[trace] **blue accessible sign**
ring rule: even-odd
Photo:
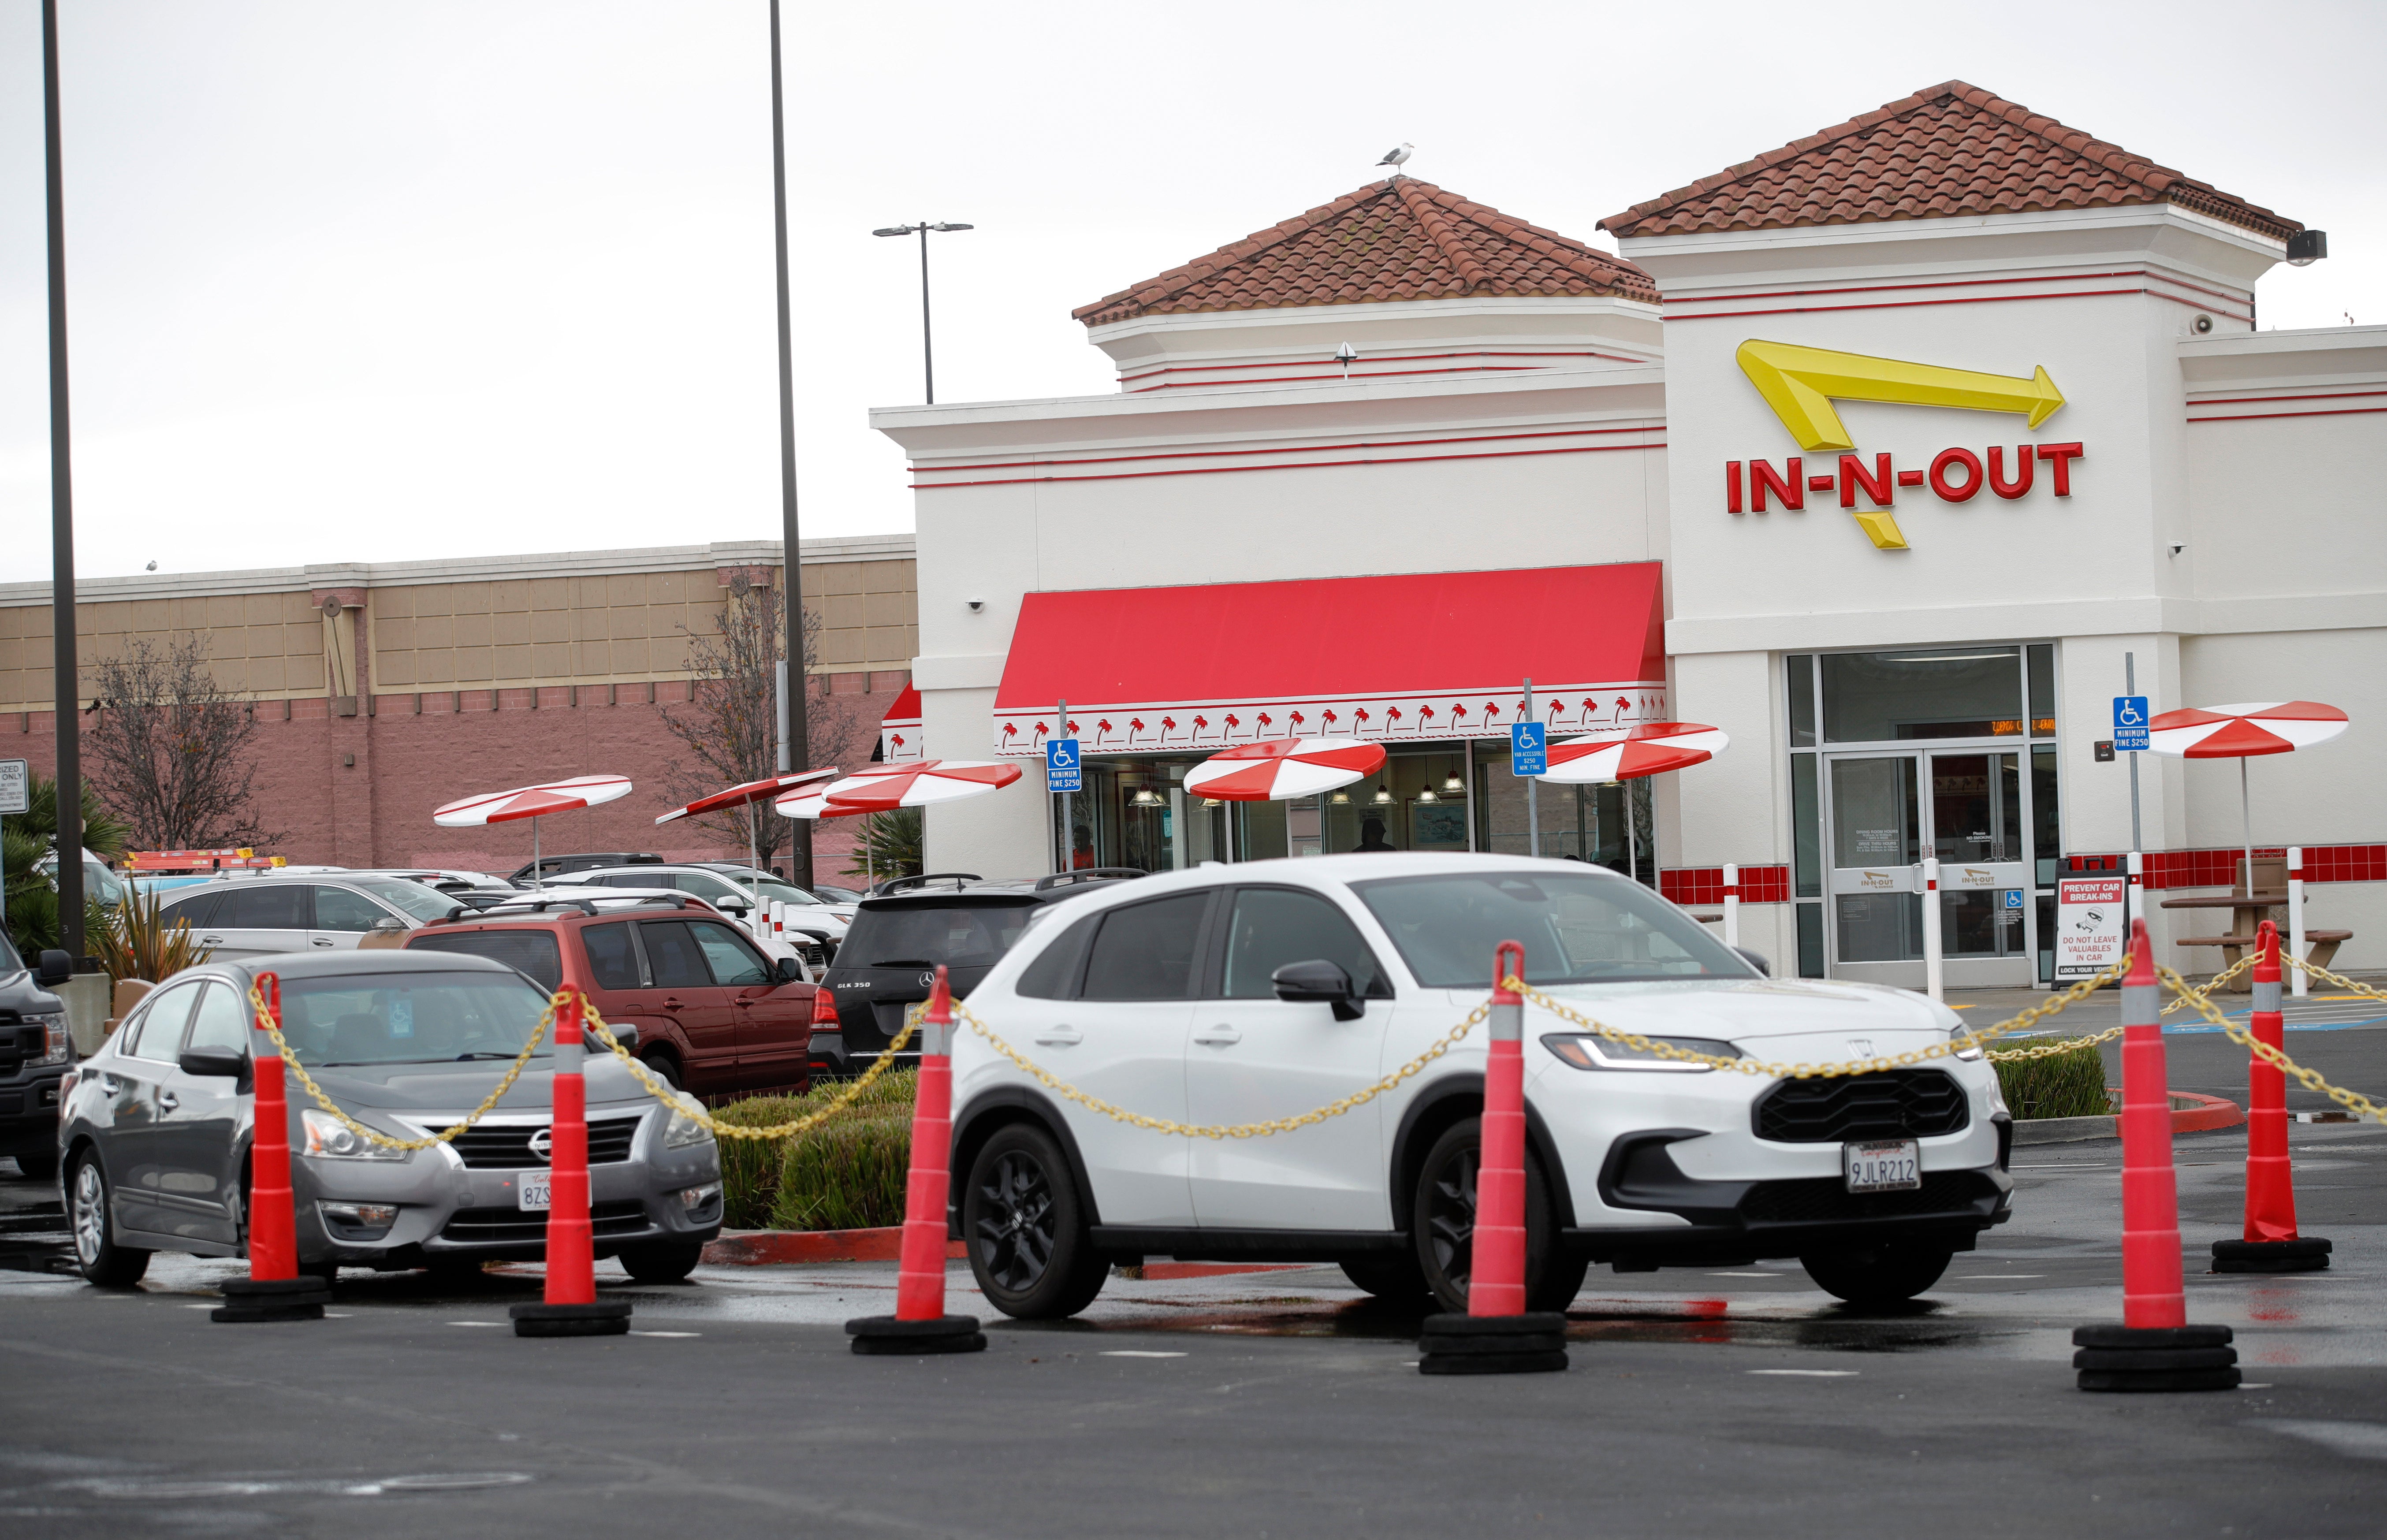
[[[1546,774],[1547,770],[1547,727],[1539,723],[1520,722],[1511,725],[1511,774],[1520,776],[1534,776]]]
[[[1082,771],[1078,738],[1049,738],[1045,745],[1047,789],[1052,792],[1075,792],[1082,790]]]
[[[2146,751],[2149,748],[2149,698],[2139,696],[2125,696],[2113,699],[2113,746],[2115,751]]]

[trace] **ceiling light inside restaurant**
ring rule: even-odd
[[[1150,787],[1137,789],[1130,801],[1130,804],[1139,807],[1150,807],[1161,805],[1162,800]]]
[[[1462,794],[1464,790],[1464,782],[1457,773],[1446,776],[1441,789],[1445,795],[1454,795]]]
[[[1335,805],[1346,805],[1350,802],[1347,791],[1337,790],[1331,796],[1331,802]]]
[[[1430,804],[1436,803],[1439,800],[1431,784],[1427,783],[1421,787],[1417,801],[1422,804]]]
[[[1394,800],[1389,789],[1381,782],[1373,794],[1372,801],[1375,805],[1389,805]]]

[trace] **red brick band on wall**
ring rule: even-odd
[[[1660,872],[1660,892],[1669,901],[1687,906],[1719,906],[1724,901],[1724,875],[1722,866],[1664,869]],[[1789,867],[1786,865],[1740,866],[1738,872],[1739,897],[1742,903],[1782,903],[1789,901]]]
[[[2148,852],[2144,860],[2144,886],[2150,890],[2230,888],[2244,850],[2233,848]],[[2303,846],[2303,878],[2308,882],[2387,881],[2387,843]],[[1688,906],[1719,906],[1724,898],[1722,866],[1663,868],[1660,875],[1660,893],[1672,902]],[[1790,902],[1788,865],[1742,865],[1739,870],[1740,897],[1743,903],[1777,903]],[[2285,861],[2285,846],[2254,847],[2254,859]],[[2118,854],[2111,869],[2124,869]]]

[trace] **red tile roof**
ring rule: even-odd
[[[1966,83],[1951,80],[1601,221],[1600,227],[1619,236],[1648,236],[2170,202],[2280,240],[2303,228],[2300,224]]]
[[[1396,175],[1071,312],[1091,327],[1143,315],[1424,299],[1474,295],[1520,296],[1610,295],[1654,304],[1660,298],[1654,282],[1634,264],[1412,178]]]

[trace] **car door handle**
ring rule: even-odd
[[[1055,1026],[1040,1029],[1034,1039],[1038,1044],[1051,1046],[1070,1046],[1079,1044],[1082,1040],[1082,1034],[1079,1029],[1066,1026]]]
[[[161,1090],[158,1096],[158,1105],[163,1111],[171,1112],[179,1110],[179,1098],[170,1090]]]
[[[320,948],[331,948],[336,945],[335,940],[331,938],[319,936],[310,939],[312,946]]]
[[[752,1000],[739,996],[733,1002],[739,1009],[751,1010],[755,1004]]]
[[[665,997],[662,1003],[662,1008],[667,1011],[676,1011],[683,1008],[682,1002],[675,997]]]
[[[203,935],[198,939],[200,944],[211,947],[221,946],[224,944],[222,936],[217,935]]]
[[[1195,1034],[1193,1041],[1198,1044],[1208,1045],[1231,1045],[1240,1041],[1241,1032],[1230,1025],[1220,1024]]]

